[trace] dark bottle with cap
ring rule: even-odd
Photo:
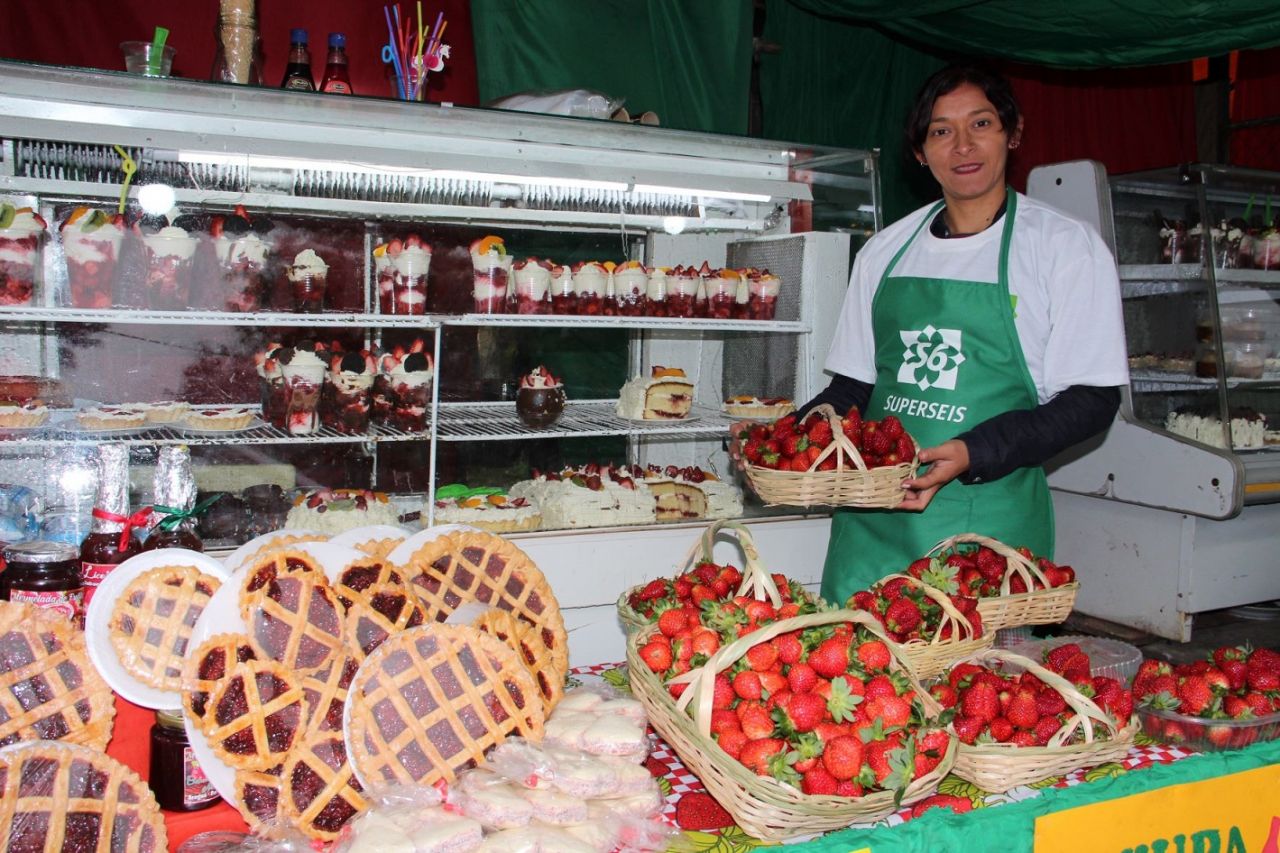
[[[345,35],[341,33],[330,33],[328,37],[328,53],[321,91],[328,93],[351,94],[353,91],[348,74],[348,60],[345,48]]]
[[[4,551],[6,569],[0,576],[0,597],[8,601],[25,603],[62,614],[76,626],[83,628],[84,591],[80,570],[79,549],[69,544],[46,541],[33,541],[8,546]]]
[[[210,807],[217,803],[219,796],[200,765],[190,745],[185,729],[181,710],[168,711],[158,710],[150,735],[151,745],[149,783],[161,808],[169,811],[190,812]]]
[[[80,548],[81,574],[85,592],[85,606],[89,604],[98,586],[116,566],[140,552],[141,544],[132,535],[133,526],[143,522],[149,513],[141,513],[139,517],[129,517],[128,446],[121,444],[104,444],[98,448],[99,478],[98,497],[92,512],[92,529],[82,542]]]
[[[290,40],[291,44],[288,62],[281,85],[282,89],[314,92],[316,88],[312,75],[311,56],[308,47],[308,34],[306,29],[296,28],[291,30]]]
[[[197,489],[191,466],[190,451],[185,445],[161,447],[154,478],[153,495],[155,525],[143,544],[144,551],[162,548],[183,548],[195,551],[203,551],[203,542],[195,530],[195,519],[191,514],[196,502]]]

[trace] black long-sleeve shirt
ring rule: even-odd
[[[1062,451],[1106,429],[1113,420],[1121,399],[1119,387],[1072,385],[1046,402],[1028,410],[1012,410],[993,417],[956,436],[967,445],[970,461],[969,470],[958,479],[967,484],[986,482],[1002,478],[1018,468],[1040,465]],[[799,409],[800,417],[818,404],[829,403],[841,414],[856,405],[860,411],[865,411],[874,385],[836,373],[828,387]]]

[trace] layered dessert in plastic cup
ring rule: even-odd
[[[1255,269],[1266,270],[1275,270],[1280,269],[1280,230],[1273,225],[1254,238],[1252,249],[1253,264]]]
[[[576,301],[576,314],[581,315],[599,316],[603,314],[605,296],[608,289],[610,273],[603,264],[593,261],[585,261],[575,265],[573,269],[573,278]]]
[[[40,252],[47,225],[44,219],[29,207],[17,207],[8,203],[0,205],[0,305],[15,306],[29,305],[34,298],[37,272],[40,268]]]
[[[739,288],[742,278],[736,270],[726,268],[714,271],[706,279],[706,287],[708,307],[708,316],[713,319],[729,319],[733,318]],[[747,300],[743,298],[743,312]]]
[[[279,343],[270,343],[266,349],[255,354],[254,358],[256,371],[260,380],[260,392],[263,418],[274,427],[285,430],[285,397],[284,382],[280,359],[284,349]]]
[[[374,249],[374,260],[379,299],[379,311],[384,314],[403,315],[422,315],[426,313],[428,278],[433,248],[416,234],[410,234],[402,240],[397,238]]]
[[[210,234],[219,272],[222,303],[226,310],[236,312],[252,312],[260,309],[268,293],[268,258],[272,248],[266,237],[272,229],[272,221],[260,216],[250,217],[243,205],[237,205],[232,214],[214,216],[210,222]]]
[[[614,290],[616,294],[619,316],[644,316],[646,295],[649,278],[648,270],[638,261],[629,260],[616,267],[613,272]]]
[[[331,359],[325,390],[321,403],[321,423],[343,434],[361,434],[367,431],[370,418],[371,392],[376,373],[376,363],[372,354],[366,351],[333,355]]]
[[[697,270],[691,267],[676,266],[671,272],[667,280],[666,304],[667,316],[679,318],[691,318],[697,316],[696,300],[701,281]]]
[[[496,314],[507,313],[508,285],[512,259],[506,252],[504,241],[499,237],[490,235],[475,241],[470,246],[473,271],[473,286],[474,314]]]
[[[288,267],[287,274],[294,300],[295,311],[302,313],[321,313],[324,308],[324,300],[327,283],[328,264],[312,249],[306,249],[296,255],[292,264]]]
[[[577,300],[571,266],[552,266],[551,273],[550,295],[551,303],[551,313],[559,315],[572,315],[577,313]]]
[[[281,365],[284,386],[285,430],[291,435],[311,435],[320,428],[319,405],[326,369],[325,363],[316,352],[295,349],[289,362]]]
[[[670,268],[660,267],[651,270],[647,279],[644,306],[644,315],[652,317],[667,317],[667,310],[666,298]]]
[[[137,225],[143,244],[146,262],[144,297],[146,306],[154,310],[186,310],[190,304],[190,291],[193,273],[195,252],[199,241],[180,223],[187,220],[181,216],[170,225],[169,220],[162,216],[145,216]]]
[[[516,410],[519,417],[526,425],[535,428],[542,428],[554,424],[563,412],[566,400],[562,382],[545,367],[540,365],[529,373],[521,378],[516,400]]]
[[[552,308],[551,295],[552,273],[554,265],[551,261],[534,257],[530,257],[515,263],[513,269],[515,299],[514,304],[515,314],[536,315],[551,313]]]
[[[384,354],[379,361],[379,383],[382,387],[381,392],[388,402],[391,410],[385,415],[385,421],[389,426],[408,432],[426,431],[431,394],[431,384],[434,377],[434,366],[431,356],[425,352],[425,344],[418,339],[408,351],[398,347],[391,353]]]
[[[60,227],[61,240],[66,258],[71,305],[76,308],[99,309],[113,307],[112,281],[125,231],[123,216],[84,206],[75,208]]]
[[[749,290],[749,297],[747,306],[749,319],[769,321],[775,318],[777,301],[781,286],[781,280],[767,270],[752,270],[747,271],[746,277]]]

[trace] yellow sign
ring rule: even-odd
[[[1271,765],[1244,772],[1174,786],[1043,815],[1037,819],[1035,829],[1035,853],[1234,853],[1280,853],[1280,765]]]

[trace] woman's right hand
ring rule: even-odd
[[[740,433],[751,428],[759,422],[751,420],[741,420],[730,425],[729,430],[728,452],[732,463],[739,471],[743,471],[747,466],[747,461],[743,457],[741,451]]]

